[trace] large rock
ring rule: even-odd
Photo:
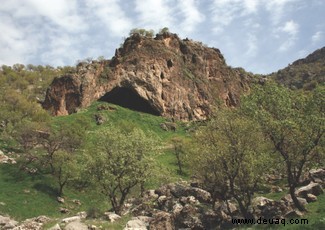
[[[323,184],[324,186],[325,182],[325,169],[321,169],[323,168],[319,169],[314,169],[309,171],[309,175],[312,181],[318,183]]]
[[[171,214],[170,214],[166,212],[160,211],[156,213],[155,214],[152,220],[149,225],[149,229],[152,230],[174,230],[175,228],[174,219]]]
[[[132,109],[157,115],[174,118],[178,120],[202,120],[208,117],[216,104],[216,97],[227,106],[231,107],[239,105],[239,98],[242,93],[249,90],[249,84],[253,79],[252,75],[247,73],[242,69],[233,69],[227,66],[224,58],[219,50],[215,48],[209,48],[199,43],[187,39],[181,40],[176,34],[166,33],[153,38],[149,38],[135,34],[125,40],[123,47],[117,50],[111,61],[105,61],[89,63],[80,63],[75,74],[63,76],[55,79],[47,91],[43,107],[48,110],[54,115],[67,115],[75,112],[80,108],[88,107],[93,101],[100,100],[114,103]]]
[[[128,221],[124,229],[125,230],[147,230],[146,223],[138,219],[133,219],[129,221]]]
[[[64,228],[64,230],[88,230],[88,226],[87,225],[83,223],[78,220],[76,221],[74,221],[67,224]]]
[[[311,183],[296,190],[295,194],[299,197],[304,198],[306,199],[308,194],[312,194],[316,196],[323,194],[322,186],[321,185],[317,183],[311,182]]]
[[[5,216],[1,216],[0,214],[0,229],[12,229],[18,225],[18,222],[14,220],[9,217]]]

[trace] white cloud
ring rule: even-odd
[[[239,18],[248,16],[249,15],[257,13],[258,9],[260,5],[261,1],[257,0],[214,0],[211,6],[212,20],[214,23],[214,31],[218,33],[222,32],[226,26],[230,25],[234,20]]]
[[[134,9],[138,15],[137,14],[138,23],[137,27],[143,27],[156,30],[160,29],[164,27],[169,27],[169,28],[173,27],[174,22],[173,20],[174,10],[176,6],[174,1],[166,0],[135,0],[135,9]]]
[[[314,44],[322,40],[324,36],[324,33],[321,31],[317,31],[312,37],[311,39]]]
[[[132,27],[132,23],[130,19],[126,16],[126,14],[121,7],[118,0],[85,0],[86,4],[87,7],[91,16],[92,17],[96,17],[100,19],[102,24],[104,24],[108,30],[112,33],[111,35],[118,37],[119,37],[123,36],[129,32],[131,27]]]
[[[192,32],[198,24],[199,24],[205,20],[205,16],[201,13],[198,7],[198,1],[194,0],[186,0],[188,1],[179,0],[178,3],[178,7],[180,11],[184,17],[184,19],[181,24],[181,28],[180,29],[186,32]]]
[[[248,34],[248,37],[246,42],[247,44],[247,50],[245,54],[247,58],[248,57],[251,58],[256,56],[256,55],[258,51],[258,45],[257,36],[253,34]]]
[[[302,0],[265,0],[263,4],[265,4],[266,9],[270,12],[273,25],[276,25],[281,22],[282,17],[283,18],[285,10],[287,11],[289,10],[289,6],[291,3],[295,3],[296,4]]]
[[[281,29],[282,31],[287,33],[292,36],[296,36],[299,31],[299,24],[296,23],[292,20],[288,21],[287,21],[283,27]]]

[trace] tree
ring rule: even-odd
[[[254,193],[262,179],[261,175],[267,170],[267,156],[263,142],[263,137],[257,125],[249,119],[244,117],[237,111],[224,110],[217,112],[212,120],[208,122],[207,126],[202,128],[196,133],[194,150],[189,158],[191,162],[191,168],[193,169],[194,175],[200,179],[204,187],[211,193],[213,200],[213,207],[218,198],[224,200],[228,205],[228,199],[233,198],[237,201],[240,211],[245,218],[253,218],[249,210]]]
[[[171,140],[173,148],[173,152],[176,158],[177,162],[178,170],[179,174],[183,174],[183,166],[185,159],[186,153],[185,146],[186,141],[183,139],[179,137],[175,137]]]
[[[243,99],[243,107],[247,114],[253,117],[260,125],[264,134],[272,144],[275,153],[279,154],[283,161],[286,168],[287,181],[290,193],[295,206],[300,210],[304,212],[305,208],[300,203],[295,194],[296,187],[299,186],[301,176],[306,168],[313,163],[320,153],[324,152],[325,100],[325,92],[324,87],[320,87],[313,91],[310,95],[299,91],[293,91],[278,85],[272,82],[268,82],[264,87],[257,87],[252,94]]]
[[[54,170],[52,174],[56,180],[58,184],[58,196],[62,196],[64,187],[66,186],[68,182],[72,181],[77,178],[80,171],[78,167],[79,165],[77,161],[77,157],[75,154],[66,152],[67,151],[58,151],[53,157],[53,166]]]
[[[151,172],[152,164],[151,156],[157,145],[155,141],[147,136],[139,129],[134,129],[128,133],[123,132],[115,128],[111,127],[110,128],[100,133],[99,140],[96,140],[96,146],[91,147],[92,151],[88,151],[86,155],[87,159],[87,172],[91,175],[96,187],[109,199],[113,209],[117,214],[121,214],[125,200],[130,193],[136,186],[141,185],[149,178]]]

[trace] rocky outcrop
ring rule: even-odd
[[[207,118],[218,101],[230,107],[238,105],[240,95],[249,89],[249,83],[254,78],[242,69],[233,69],[227,66],[223,56],[218,49],[205,47],[202,43],[187,39],[181,40],[176,34],[166,33],[157,35],[154,39],[135,34],[126,39],[122,47],[117,50],[114,57],[109,61],[82,63],[78,64],[76,74],[63,76],[54,80],[48,90],[42,106],[54,115],[65,115],[73,113],[82,108],[89,106],[93,101],[100,100],[114,103],[132,109],[157,115],[183,120],[201,120]]]

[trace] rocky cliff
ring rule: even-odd
[[[249,89],[249,84],[253,77],[241,69],[234,69],[227,66],[224,58],[218,49],[207,47],[201,43],[187,39],[181,40],[176,34],[168,33],[159,34],[154,38],[146,37],[136,33],[126,39],[122,47],[116,50],[115,56],[111,60],[88,63],[80,63],[75,74],[62,76],[54,80],[48,89],[43,107],[48,110],[54,115],[67,115],[75,112],[80,108],[88,107],[93,101],[100,100],[117,104],[131,109],[181,120],[201,120],[207,118],[216,104],[221,102],[230,107],[238,105],[240,95]]]

